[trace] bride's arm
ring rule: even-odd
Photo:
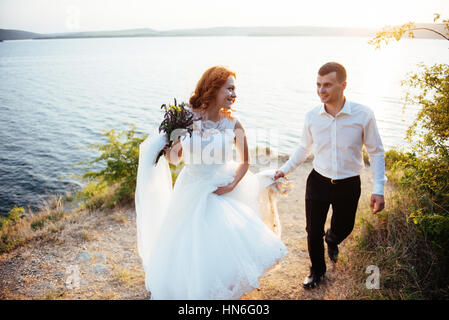
[[[175,142],[174,142],[171,148],[165,147],[164,146],[165,153],[165,157],[169,163],[176,165],[181,161],[182,157],[182,144],[180,143],[180,139],[179,139]]]
[[[244,176],[247,172],[249,168],[249,154],[247,140],[246,135],[244,129],[239,121],[237,121],[234,128],[235,138],[235,143],[237,151],[239,155],[240,161],[241,162],[236,171],[236,174],[233,182],[225,186],[217,188],[217,190],[213,192],[218,195],[224,194],[229,192],[233,190]]]
[[[238,120],[235,125],[235,130],[234,128],[235,136],[235,142],[237,151],[239,155],[240,160],[240,164],[236,172],[235,181],[234,179],[235,186],[242,179],[248,170],[250,165],[249,164],[249,153],[246,134],[243,127]]]

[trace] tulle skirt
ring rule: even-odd
[[[264,271],[273,266],[285,256],[287,250],[278,233],[264,223],[260,208],[260,182],[257,176],[249,171],[232,192],[222,195],[213,194],[217,187],[225,185],[233,180],[237,164],[228,163],[220,165],[186,165],[179,174],[168,204],[166,215],[161,223],[150,254],[144,258],[145,281],[147,290],[151,291],[151,299],[238,299],[245,293],[259,287],[258,279]]]

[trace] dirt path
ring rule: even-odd
[[[135,211],[131,208],[122,208],[111,211],[81,212],[69,214],[66,218],[55,223],[58,231],[0,256],[0,299],[148,299],[150,295],[145,289],[144,274],[136,246]],[[279,212],[282,225],[282,238],[288,249],[288,253],[284,261],[284,266],[280,264],[260,278],[260,288],[244,295],[242,299],[345,299],[348,295],[347,283],[351,277],[345,271],[345,263],[344,258],[335,266],[326,258],[328,267],[327,280],[322,286],[310,291],[302,289],[301,283],[308,273],[309,262],[305,228],[304,198],[306,178],[312,167],[312,163],[308,162],[297,168],[289,177],[295,189],[286,197],[282,197],[279,202]],[[362,196],[358,207],[367,201],[371,190],[370,173],[368,168],[362,173]],[[340,247],[343,254],[346,249],[344,241]],[[80,279],[76,283],[77,273]]]
[[[312,162],[306,162],[291,173],[288,177],[294,188],[289,195],[280,199],[278,205],[280,218],[282,225],[282,238],[288,249],[288,253],[284,261],[285,265],[278,265],[273,271],[269,272],[260,278],[260,288],[248,294],[244,295],[243,299],[279,299],[286,300],[293,299],[297,300],[310,299],[346,299],[349,294],[351,276],[345,272],[345,262],[342,258],[337,264],[333,264],[326,255],[326,262],[327,266],[326,281],[318,287],[312,290],[306,290],[302,288],[302,282],[309,273],[309,259],[307,245],[306,223],[304,197],[307,177],[312,169]],[[361,176],[362,184],[362,195],[358,206],[366,205],[372,188],[370,168],[365,168]],[[340,246],[340,258],[344,256],[346,240]],[[329,225],[331,217],[331,208],[326,223],[326,229]]]

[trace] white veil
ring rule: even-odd
[[[172,189],[172,179],[170,169],[167,161],[164,156],[160,157],[157,166],[154,165],[157,155],[165,145],[167,140],[164,134],[153,134],[145,139],[141,144],[139,148],[139,158],[135,196],[136,219],[137,233],[137,244],[138,252],[143,261],[147,261],[152,252],[161,224],[165,217],[171,199]]]

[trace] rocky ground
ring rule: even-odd
[[[68,213],[64,219],[55,223],[58,231],[29,243],[10,252],[0,255],[0,299],[147,299],[151,296],[145,289],[143,268],[137,253],[135,215],[134,208],[124,208],[91,212],[81,211]],[[348,250],[344,241],[340,247],[340,260],[335,266],[325,257],[328,265],[327,280],[321,286],[313,290],[303,290],[301,283],[308,273],[309,263],[305,227],[304,196],[306,178],[312,167],[311,162],[306,162],[289,176],[294,188],[287,197],[282,197],[279,202],[279,212],[282,225],[282,238],[288,249],[283,265],[279,264],[260,278],[260,287],[242,297],[242,299],[343,299],[352,298],[350,282],[354,280],[346,270],[345,250]],[[358,207],[367,206],[371,189],[371,174],[367,167],[362,174],[362,196]],[[251,169],[257,171],[257,167]]]

